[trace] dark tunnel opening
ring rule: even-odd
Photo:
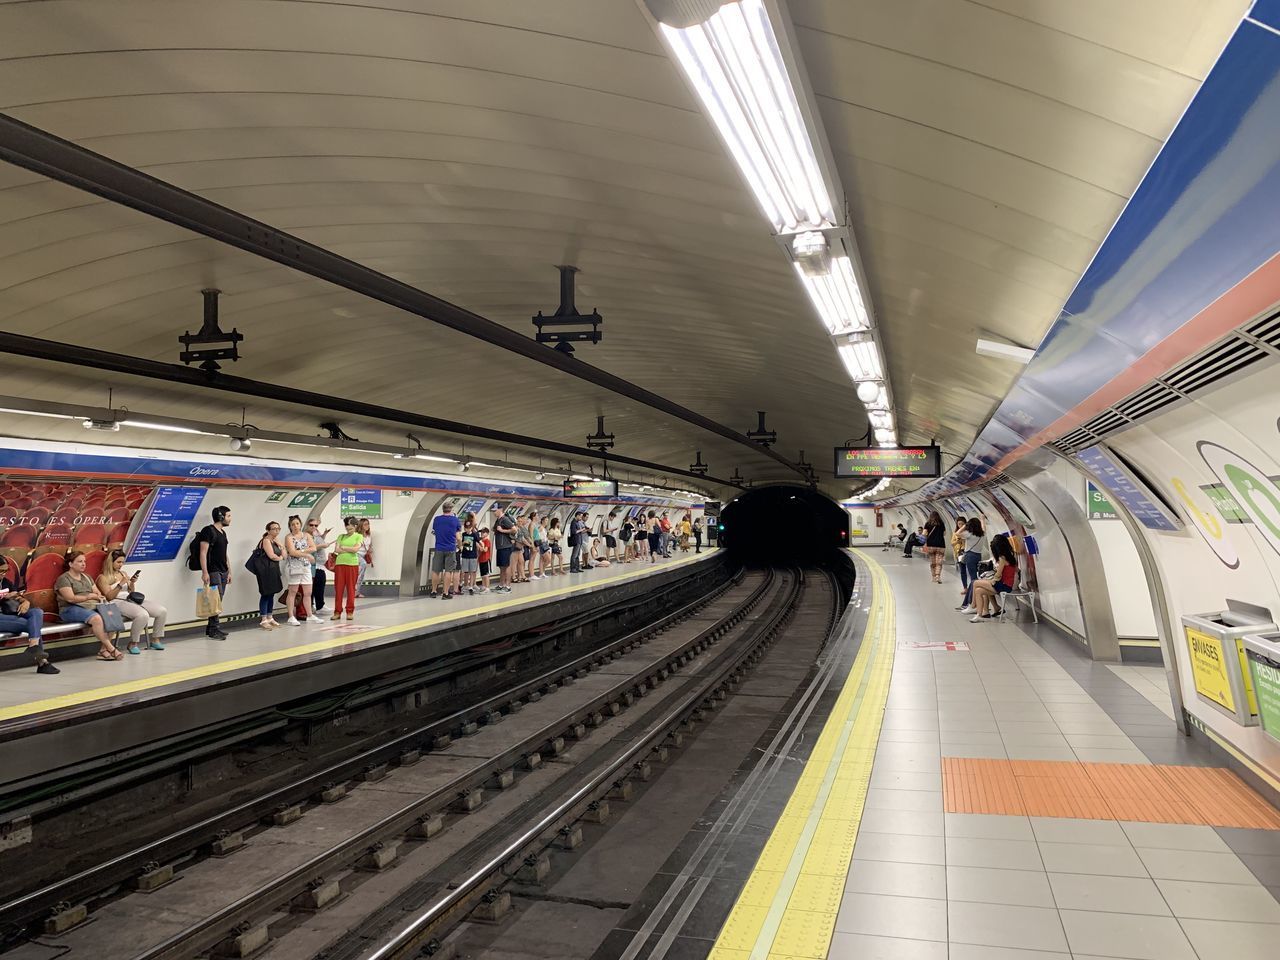
[[[796,564],[801,566],[828,565],[848,543],[848,514],[842,507],[825,496],[807,487],[788,485],[772,485],[750,489],[724,506],[721,513],[721,543],[739,561],[749,565]]]

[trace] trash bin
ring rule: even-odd
[[[1279,630],[1270,611],[1265,607],[1228,599],[1228,610],[1182,617],[1195,690],[1199,698],[1242,725],[1257,725],[1257,705],[1245,650],[1244,637],[1251,634],[1263,634]]]
[[[1257,712],[1262,729],[1273,739],[1280,743],[1280,632],[1247,635],[1244,641],[1249,664],[1250,675],[1257,704]]]

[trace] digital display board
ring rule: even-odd
[[[614,480],[571,480],[564,480],[563,489],[565,498],[587,498],[618,497],[618,482]]]
[[[171,561],[177,557],[207,492],[207,487],[162,487],[157,488],[151,504],[142,522],[138,535],[131,548],[128,559],[132,562]]]
[[[835,448],[835,477],[842,478],[872,479],[885,478],[936,478],[940,476],[941,452],[938,446],[923,447]]]
[[[1182,523],[1175,513],[1164,504],[1158,494],[1152,490],[1110,451],[1101,444],[1078,452],[1076,456],[1096,479],[1113,501],[1126,507],[1132,516],[1149,529],[1174,533],[1182,528]]]

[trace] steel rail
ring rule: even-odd
[[[613,785],[690,713],[706,700],[707,696],[721,685],[784,619],[801,593],[804,577],[796,570],[790,588],[769,620],[755,629],[753,642],[744,646],[736,657],[727,657],[725,663],[653,724],[649,734],[637,740],[612,762],[462,879],[450,885],[445,895],[428,906],[395,932],[375,943],[360,956],[358,960],[399,960],[418,948],[439,923],[489,885],[505,866],[557,830],[566,819],[575,819],[575,811],[605,789]]]
[[[502,769],[573,722],[574,717],[590,712],[617,698],[619,690],[635,683],[650,670],[663,669],[654,664],[643,673],[624,680],[526,737],[521,742],[488,761],[478,770],[439,786],[429,794],[417,797],[373,824],[270,880],[172,935],[164,941],[136,954],[131,960],[172,960],[189,955],[193,946],[199,951],[212,947],[218,939],[248,919],[267,913],[303,891],[313,879],[349,862],[379,840],[403,831],[426,815],[439,809],[442,802],[457,795],[468,784],[485,781],[497,769]],[[664,655],[663,663],[670,664],[697,645],[736,622],[764,596],[772,585],[773,576],[771,571],[758,587],[731,612],[684,643],[680,651]]]
[[[278,787],[102,862],[0,904],[0,923],[24,924],[60,902],[75,902],[132,876],[147,863],[163,861],[206,844],[221,831],[240,828],[257,821],[265,813],[313,795],[326,784],[344,779],[367,766],[398,755],[441,733],[449,733],[468,723],[582,669],[619,648],[639,642],[644,637],[688,615],[723,595],[729,588],[742,582],[742,571],[712,594],[699,598],[580,657],[378,745],[338,761],[293,782]],[[612,605],[600,613],[614,609]]]
[[[5,114],[0,114],[0,159],[46,177],[387,304],[557,370],[654,409],[747,448],[804,476],[806,472],[793,462],[720,423],[606,371],[545,346],[509,328],[309,242]]]

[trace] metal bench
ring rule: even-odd
[[[1025,586],[1020,568],[1013,591],[999,595],[1002,601],[999,621],[1005,622],[1010,605],[1010,601],[1025,602],[1031,610],[1033,621],[1038,624],[1038,614],[1036,608],[1037,591],[1031,589]]]

